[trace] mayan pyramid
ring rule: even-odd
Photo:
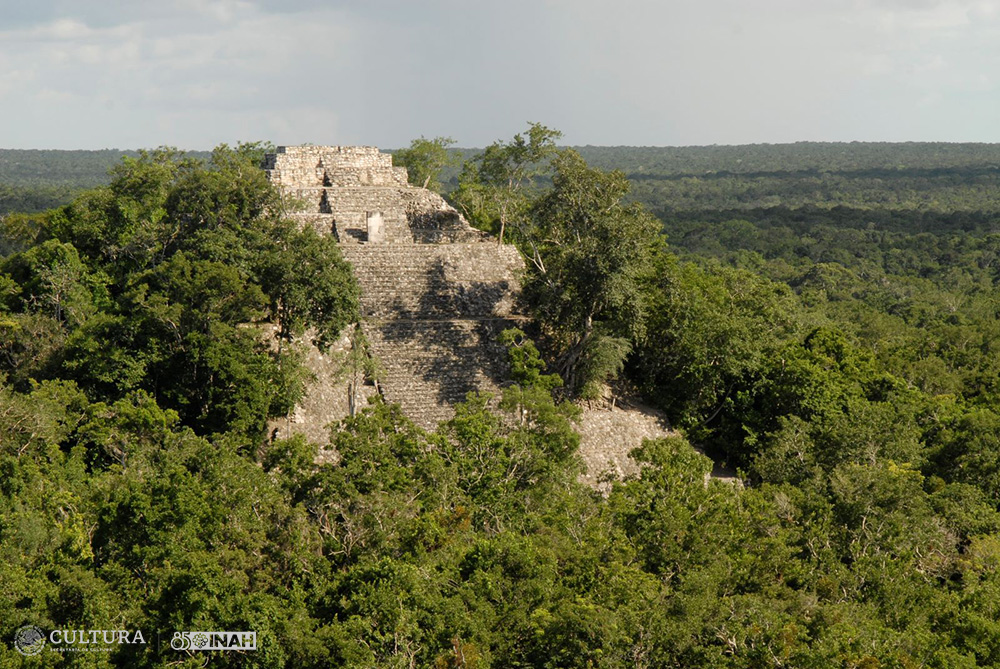
[[[475,229],[437,193],[407,184],[406,169],[392,166],[392,157],[373,147],[345,146],[283,146],[267,156],[265,168],[272,182],[281,188],[285,196],[306,205],[296,216],[302,225],[336,237],[347,260],[352,264],[361,289],[361,327],[384,371],[379,390],[387,401],[397,403],[419,425],[430,428],[453,415],[453,406],[473,390],[497,392],[504,376],[503,351],[496,341],[499,332],[521,320],[515,307],[523,261],[517,250]]]

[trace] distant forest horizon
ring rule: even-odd
[[[798,188],[809,185],[801,181],[819,174],[836,174],[846,179],[871,178],[929,178],[942,179],[991,178],[1000,172],[1000,143],[916,142],[800,142],[796,143],[687,146],[572,146],[589,164],[604,170],[621,170],[634,183],[633,198],[654,209],[672,206],[662,199],[669,194],[661,191],[666,181],[676,181],[685,177],[721,179],[728,175],[739,175],[745,182],[737,190],[763,193],[776,184],[762,184],[761,179],[795,180]],[[137,157],[141,149],[109,149],[92,150],[60,149],[0,149],[0,213],[35,213],[69,203],[78,192],[109,183],[108,171],[124,156]],[[450,149],[460,160],[440,174],[446,192],[457,188],[460,163],[473,159],[483,149],[470,147]],[[211,152],[180,149],[192,158],[208,160]],[[687,184],[679,203],[690,200],[691,184]],[[820,196],[829,207],[848,203]],[[756,206],[768,206],[768,200],[749,196]],[[694,208],[703,209],[707,203],[703,192]],[[810,204],[817,204],[814,191],[808,198]],[[390,154],[401,150],[379,147]],[[959,170],[949,177],[943,172]],[[788,182],[778,191],[788,191]],[[710,209],[732,207],[712,205]]]

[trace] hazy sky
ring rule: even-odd
[[[1000,141],[1000,0],[424,0],[0,0],[0,148],[137,148],[167,144],[196,150],[241,140],[267,139],[279,143],[407,145],[414,136],[452,135],[461,146],[479,146],[512,135],[534,120],[562,130],[567,144],[689,145],[822,140],[885,140]]]

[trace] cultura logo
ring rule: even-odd
[[[114,648],[124,644],[133,645],[146,645],[142,630],[53,630],[47,635],[36,625],[26,625],[15,632],[14,647],[23,655],[30,656],[39,654],[48,644],[49,649],[56,652],[111,652]]]
[[[34,625],[27,625],[17,630],[15,634],[14,645],[17,650],[23,655],[28,656],[34,656],[41,652],[44,648],[46,639],[41,629]]]

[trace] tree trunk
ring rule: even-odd
[[[577,370],[580,361],[593,333],[593,326],[592,315],[588,315],[585,320],[583,332],[579,338],[566,352],[561,358],[557,367],[568,389],[572,390],[576,390],[578,385]]]

